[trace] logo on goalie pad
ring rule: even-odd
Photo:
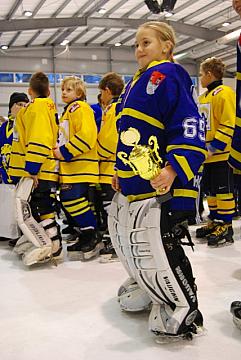
[[[180,267],[181,266],[177,266],[175,269],[178,276],[187,292],[192,302],[195,303],[197,300],[195,295],[192,289],[183,273]]]
[[[171,282],[167,276],[166,276],[163,278],[169,291],[172,296],[174,300],[174,301],[179,302],[179,299],[177,295],[174,290],[173,285],[172,287]]]

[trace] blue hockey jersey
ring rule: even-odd
[[[239,171],[236,172],[241,173],[241,33],[239,39],[237,46],[237,65],[236,98],[236,117],[235,128],[233,136],[231,149],[229,158],[229,162],[231,166],[238,170]]]
[[[175,204],[177,208],[189,210],[193,210],[195,199],[197,195],[196,187],[193,181],[206,157],[205,136],[205,123],[198,113],[198,109],[193,97],[193,86],[189,75],[180,65],[165,61],[153,61],[144,72],[139,70],[127,85],[117,104],[117,121],[119,133],[117,152],[124,152],[129,157],[133,147],[125,144],[121,140],[122,134],[130,128],[136,129],[140,135],[139,145],[147,145],[150,137],[155,135],[159,146],[159,153],[164,163],[169,162],[177,173],[173,186],[174,197],[184,199],[183,203]],[[147,198],[157,194],[148,181],[135,174],[129,165],[125,165],[118,155],[116,165],[122,193],[131,201]],[[190,206],[187,204],[190,197]]]
[[[12,183],[12,179],[11,181],[9,174],[8,176],[8,171],[10,156],[12,147],[13,135],[13,131],[14,119],[10,114],[8,117],[8,121],[4,122],[0,128],[0,172],[2,177],[2,181],[5,183]]]

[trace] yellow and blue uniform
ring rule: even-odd
[[[8,174],[8,170],[10,158],[11,151],[12,147],[13,133],[14,117],[11,115],[8,116],[8,121],[7,121],[1,125],[0,130],[0,171],[3,183],[10,184],[13,182]]]
[[[214,154],[205,161],[204,167],[203,180],[203,189],[206,194],[210,212],[209,217],[211,219],[221,220],[227,223],[231,222],[235,209],[235,205],[233,193],[233,176],[232,171],[227,162],[230,152],[235,123],[235,93],[231,88],[222,84],[222,80],[218,80],[208,85],[208,90],[199,97],[200,105],[200,111],[206,120],[207,127],[206,140],[207,147]]]
[[[237,68],[236,89],[236,117],[235,128],[233,136],[231,149],[230,153],[229,160],[228,160],[231,166],[237,170],[237,173],[241,174],[241,100],[241,46],[241,35],[240,35],[237,46]]]
[[[58,163],[53,155],[53,148],[57,145],[58,126],[56,116],[56,110],[54,102],[49,98],[35,98],[24,108],[19,111],[14,127],[13,136],[12,151],[10,159],[9,172],[10,176],[19,177],[26,177],[30,175],[38,175],[38,180],[57,181],[58,179]]]
[[[116,160],[116,151],[118,139],[118,135],[116,123],[116,114],[115,116],[116,108],[116,103],[117,99],[114,99],[110,105],[108,105],[103,114],[101,128],[97,140],[97,147],[99,159],[99,182],[102,184],[111,184],[113,176],[115,172],[114,167]]]
[[[194,210],[197,193],[196,185],[193,181],[206,157],[205,136],[205,124],[198,112],[197,106],[192,95],[193,87],[190,77],[180,65],[165,61],[152,61],[145,71],[138,71],[133,78],[127,85],[117,104],[117,120],[120,135],[130,127],[137,129],[140,134],[139,145],[148,145],[149,138],[154,135],[157,139],[159,147],[159,154],[164,162],[170,162],[177,175],[172,187],[174,196],[170,202],[171,210]],[[116,165],[122,193],[131,201],[140,200],[157,195],[149,181],[135,175],[130,167],[125,165],[117,156]],[[122,144],[121,135],[118,142],[117,153],[123,151],[129,155],[133,147]]]
[[[206,143],[208,148],[216,150],[212,156],[206,159],[205,163],[211,163],[221,161],[225,161],[228,159],[231,147],[231,143],[233,135],[235,122],[235,93],[230,87],[223,85],[221,80],[214,83],[212,90],[208,90],[199,97],[200,108],[200,112],[204,117],[206,121]]]
[[[80,228],[96,228],[96,222],[95,217],[90,208],[90,204],[88,199],[89,183],[98,183],[99,171],[98,167],[97,144],[97,128],[93,111],[90,106],[86,103],[77,99],[66,106],[60,119],[59,130],[59,148],[64,160],[60,160],[59,178],[61,186],[60,196],[64,207]]]
[[[53,149],[57,145],[58,127],[58,123],[55,105],[52,99],[45,97],[37,97],[25,107],[21,109],[18,114],[14,125],[13,136],[12,150],[10,158],[9,173],[11,177],[15,178],[28,177],[31,175],[37,175],[38,179],[38,187],[32,192],[30,204],[33,216],[38,222],[49,218],[55,219],[55,211],[52,198],[51,193],[55,191],[56,183],[58,180],[58,161],[54,158]]]

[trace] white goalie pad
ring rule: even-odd
[[[129,204],[125,202],[125,216],[115,218],[117,223],[119,218],[119,223],[115,224],[116,232],[114,243],[121,249],[122,257],[117,253],[121,261],[124,257],[124,267],[127,263],[133,277],[139,285],[150,297],[153,303],[158,305],[166,303],[171,305],[174,310],[174,312],[168,304],[165,310],[168,316],[158,316],[161,322],[165,317],[165,323],[162,323],[158,326],[165,332],[172,334],[176,334],[179,328],[189,311],[190,307],[188,302],[169,264],[163,244],[160,232],[161,209],[155,198],[133,202]],[[158,327],[156,322],[152,324],[151,320],[156,317],[150,316],[149,326],[153,332]],[[116,205],[118,210],[123,202],[121,199],[121,203]],[[118,199],[124,197],[118,194]],[[112,230],[110,232],[112,240]]]
[[[108,227],[113,247],[114,247],[118,257],[122,263],[126,270],[130,278],[135,278],[135,275],[131,268],[129,262],[128,264],[128,259],[125,255],[123,251],[123,244],[127,241],[123,240],[128,236],[127,227],[126,225],[128,220],[128,212],[129,204],[125,197],[121,193],[116,192],[112,200],[108,215]]]
[[[7,184],[0,184],[0,237],[15,239],[19,237],[20,236],[20,232],[17,224],[16,215],[16,190],[15,185]]]
[[[136,312],[148,310],[151,308],[151,299],[147,293],[146,292],[146,291],[140,288],[137,282],[133,281],[119,297],[120,306],[121,310],[129,312]]]
[[[30,197],[33,185],[33,180],[30,178],[22,178],[18,185],[16,192],[16,201],[17,221],[18,225],[25,236],[33,245],[39,248],[45,246],[50,248],[52,247],[50,238],[46,233],[43,228],[32,216],[31,209],[28,201]]]

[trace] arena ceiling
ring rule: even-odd
[[[174,27],[178,40],[176,50],[177,57],[197,62],[209,56],[217,56],[222,58],[227,66],[227,71],[235,72],[235,62],[236,40],[241,27],[241,21],[232,8],[232,0],[177,0],[171,17],[166,17],[166,13],[153,14],[148,8],[144,1],[138,0],[101,0],[97,1],[91,0],[1,0],[0,13],[0,51],[6,52],[15,48],[30,48],[54,46],[59,46],[63,41],[68,42],[68,46],[83,47],[111,47],[120,42],[121,46],[130,47],[134,45],[134,36],[137,26],[148,20],[157,20],[166,21]],[[31,11],[30,16],[25,16],[25,11]],[[163,2],[158,0],[159,5]]]

